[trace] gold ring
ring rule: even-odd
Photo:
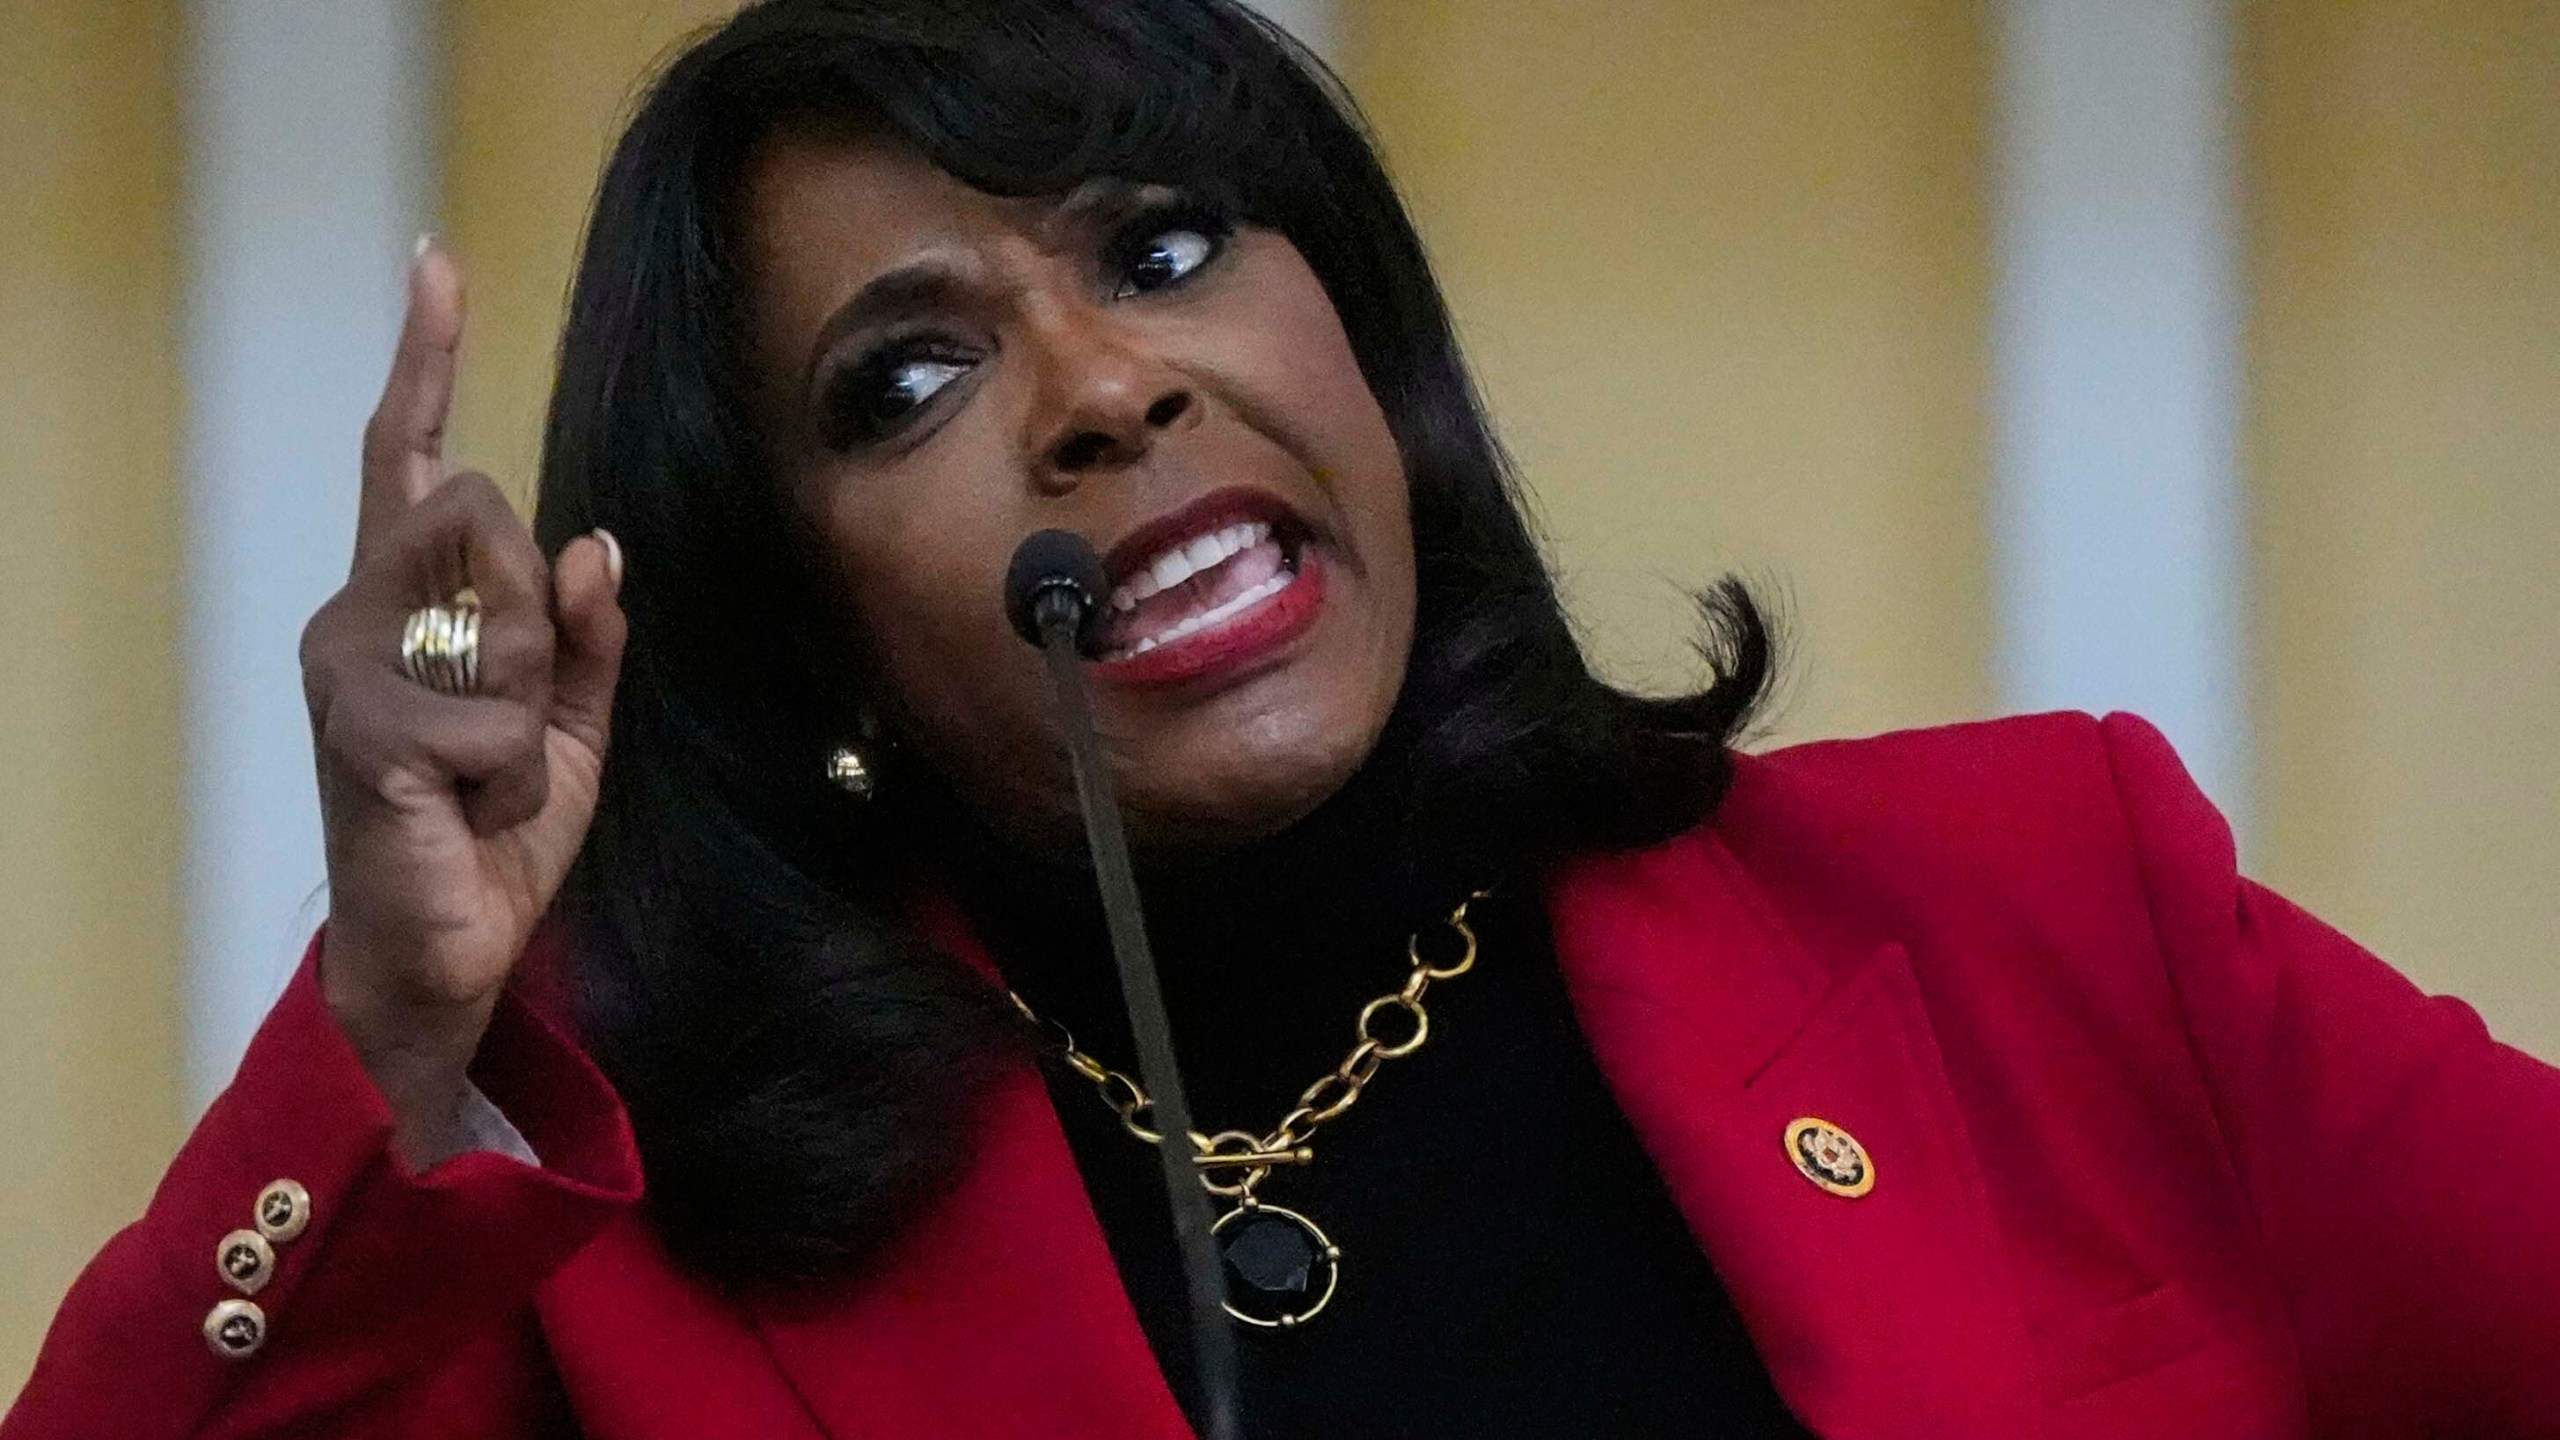
[[[414,682],[446,695],[465,696],[477,693],[480,682],[479,646],[482,614],[477,604],[459,603],[423,606],[411,612],[404,627],[400,650],[402,670]]]

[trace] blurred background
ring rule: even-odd
[[[1768,744],[2056,706],[2137,709],[2162,722],[2241,832],[2247,866],[2539,1055],[2560,1060],[2560,444],[2560,6],[2536,0],[1277,0],[1269,6],[1347,76],[1412,203],[1596,653],[1617,676],[1662,687],[1690,676],[1681,587],[1738,568],[1787,604],[1793,658]],[[673,0],[11,0],[0,36],[0,898],[0,1395],[15,1394],[59,1294],[91,1250],[132,1215],[286,977],[319,910],[320,848],[294,651],[301,621],[344,577],[359,434],[388,354],[413,236],[433,228],[466,264],[474,295],[450,455],[527,493],[568,267],[599,158],[652,59],[727,5]]]

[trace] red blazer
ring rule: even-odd
[[[1795,1412],[1830,1438],[2560,1436],[2560,1073],[2492,1041],[2467,1006],[2425,996],[2350,942],[2236,874],[2228,832],[2155,731],[2131,718],[2046,717],[1794,749],[1750,760],[1710,826],[1642,853],[1585,857],[1549,877],[1554,938],[1585,1035]],[[641,1174],[617,1099],[570,1040],[518,1000],[501,1010],[477,1073],[548,1168],[475,1152],[414,1175],[388,1149],[389,1117],[320,1003],[307,964],[139,1221],[108,1245],[69,1295],[4,1440],[276,1436],[917,1437],[1186,1437],[1125,1295],[1040,1082],[1027,1068],[996,1094],[983,1155],[953,1195],[894,1246],[879,1274],[784,1302],[731,1300],[673,1270],[637,1210]],[[313,1216],[259,1295],[268,1337],[251,1359],[217,1359],[199,1325],[225,1290],[213,1251],[279,1176],[306,1186]],[[1798,1116],[1835,1121],[1873,1157],[1873,1190],[1843,1199],[1801,1176],[1781,1138]]]

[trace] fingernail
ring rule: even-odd
[[[606,550],[609,575],[617,594],[622,582],[624,573],[624,557],[617,538],[607,529],[598,526],[592,533],[600,540]]]
[[[433,246],[435,237],[433,231],[422,231],[417,236],[413,245],[412,260],[413,265],[422,260]]]

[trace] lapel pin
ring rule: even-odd
[[[1791,1121],[1785,1129],[1785,1147],[1789,1158],[1802,1175],[1818,1187],[1834,1195],[1854,1199],[1866,1194],[1875,1186],[1875,1164],[1860,1143],[1842,1128],[1818,1117],[1805,1116]]]

